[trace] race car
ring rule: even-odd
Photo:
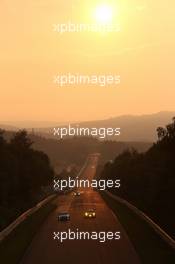
[[[91,209],[87,210],[84,214],[85,218],[95,218],[96,217],[96,213],[94,209]]]
[[[69,221],[70,219],[70,214],[67,212],[61,212],[63,213],[59,213],[58,217],[58,221]]]
[[[73,195],[76,196],[80,196],[81,193],[79,192],[74,192]]]

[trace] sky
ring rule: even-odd
[[[161,0],[147,1],[126,0],[110,1],[48,0],[34,0],[26,1],[20,0],[10,1],[0,0],[0,28],[1,32],[0,51],[0,121],[22,121],[26,120],[41,121],[55,121],[60,122],[102,119],[125,114],[148,114],[166,110],[175,110],[174,104],[175,98],[175,76],[174,72],[175,66],[175,4],[173,0],[165,1]],[[120,32],[101,33],[97,32],[87,32],[79,33],[75,32],[62,34],[53,31],[53,24],[59,24],[67,22],[93,24],[99,22],[95,11],[104,4],[109,7],[112,12],[110,23],[120,25]],[[120,85],[111,85],[104,87],[88,85],[79,85],[59,87],[53,83],[53,76],[67,73],[89,75],[120,75],[121,79]]]

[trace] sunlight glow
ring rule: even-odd
[[[113,17],[113,11],[111,6],[106,4],[105,4],[98,6],[95,11],[95,18],[98,23],[110,23]]]

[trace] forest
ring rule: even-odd
[[[104,179],[113,179],[120,178],[121,182],[121,187],[117,189],[108,190],[125,199],[143,211],[149,216],[174,238],[175,238],[175,231],[174,227],[175,219],[174,207],[175,201],[175,118],[173,118],[172,122],[165,127],[157,127],[157,133],[158,139],[149,150],[144,153],[138,153],[135,149],[125,151],[119,155],[112,161],[106,163],[101,172],[100,177]]]
[[[0,131],[0,217],[0,231],[23,212],[34,205],[43,198],[42,188],[49,185],[52,181],[54,176],[54,172],[51,166],[49,159],[47,155],[41,151],[35,150],[32,147],[32,142],[28,136],[26,131],[20,131],[14,134],[10,141],[6,141],[3,134],[3,131]]]

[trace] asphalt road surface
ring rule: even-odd
[[[108,207],[101,197],[100,194],[92,189],[86,188],[88,189],[80,189],[82,192],[80,196],[73,196],[72,193],[59,196],[56,201],[57,207],[48,217],[38,231],[26,252],[20,264],[74,264],[133,264],[139,264],[140,262],[137,254],[125,231],[117,218]],[[99,232],[103,231],[108,232],[120,232],[121,239],[117,240],[107,240],[106,242],[102,243],[96,240],[67,240],[62,243],[57,239],[54,240],[54,232],[66,231],[69,229],[76,232],[76,230],[90,232],[94,231]],[[82,173],[81,178],[87,179],[91,179],[94,177],[98,160],[98,155],[91,155]],[[71,220],[68,222],[58,222],[57,218],[59,214],[57,213],[67,211],[70,213]],[[88,219],[84,217],[84,212],[92,208],[96,210],[96,218]]]

